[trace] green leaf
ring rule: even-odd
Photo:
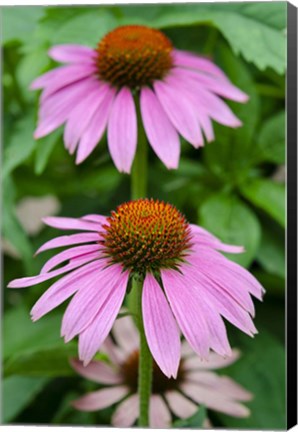
[[[47,164],[49,158],[56,145],[60,141],[61,133],[61,129],[59,128],[49,135],[37,141],[36,149],[35,168],[35,173],[38,175],[42,174]]]
[[[254,213],[242,202],[236,197],[223,194],[217,194],[207,199],[199,210],[199,224],[220,238],[224,243],[236,245],[244,246],[245,252],[241,254],[230,254],[229,258],[244,266],[249,266],[255,257],[259,246],[260,238],[260,225],[258,220]]]
[[[214,142],[204,148],[204,157],[209,168],[215,175],[233,186],[242,183],[248,175],[253,161],[252,156],[252,150],[255,146],[252,140],[259,119],[260,111],[260,101],[251,74],[243,61],[235,56],[225,44],[219,44],[217,54],[217,60],[230,78],[233,83],[249,95],[249,100],[246,104],[230,103],[233,111],[242,122],[242,126],[236,129],[214,124],[216,138]]]
[[[59,19],[53,8],[51,13],[42,22],[41,31],[43,35],[44,39],[48,40],[51,44],[61,44],[68,43],[86,45],[95,47],[101,38],[108,32],[117,26],[117,22],[112,14],[108,11],[106,7],[91,7],[87,8],[72,8],[68,14],[62,15]]]
[[[283,111],[275,115],[265,122],[263,127],[260,132],[257,142],[257,157],[261,160],[272,162],[278,164],[285,164],[285,112]]]
[[[229,428],[244,429],[255,429],[259,430],[266,429],[285,429],[286,425],[285,412],[286,414],[285,387],[285,351],[283,345],[269,333],[262,328],[258,328],[259,334],[253,339],[245,337],[241,338],[242,342],[242,358],[227,369],[227,374],[248,390],[253,393],[254,397],[248,405],[251,411],[251,416],[241,419],[219,414],[218,415],[225,426]]]
[[[3,42],[4,44],[10,41],[19,40],[25,42],[30,40],[36,28],[37,21],[42,17],[44,11],[43,7],[31,7],[26,6],[26,7],[15,6],[13,7],[2,7],[2,26],[3,24],[2,34]]]
[[[179,420],[175,421],[172,426],[175,428],[203,428],[204,426],[203,424],[206,418],[206,408],[202,405],[201,404],[198,410],[194,415],[187,419]]]
[[[242,186],[241,190],[244,196],[256,206],[264,211],[268,214],[275,220],[283,227],[285,227],[285,185],[268,179],[255,179],[249,183]]]
[[[27,272],[31,272],[34,268],[34,264],[32,263],[33,249],[31,244],[28,238],[15,213],[15,197],[16,193],[15,186],[10,177],[6,177],[3,183],[3,198],[5,205],[3,206],[3,210],[2,229],[3,237],[7,240],[13,245],[23,258],[25,267]]]
[[[4,149],[3,154],[3,169],[2,174],[3,178],[4,178],[25,161],[26,161],[33,152],[35,148],[36,142],[33,137],[33,133],[35,126],[34,116],[32,112],[23,117],[17,124],[14,130],[11,131],[11,138],[7,145]]]
[[[257,259],[264,269],[269,273],[280,277],[285,278],[285,241],[284,234],[280,235],[279,231],[277,230],[277,226],[269,227],[266,225],[262,225],[262,235],[260,247],[257,255]]]
[[[266,7],[260,3],[254,4],[254,7],[248,7],[244,4],[201,4],[181,5],[124,7],[120,8],[122,15],[121,24],[145,24],[159,28],[204,24],[212,25],[219,29],[231,46],[235,54],[242,54],[246,60],[255,64],[259,69],[265,70],[268,66],[280,73],[284,73],[286,64],[285,51],[285,45],[286,39],[284,31],[286,24],[286,6],[283,2],[279,2],[275,5],[271,4]]]
[[[3,380],[2,392],[3,398],[3,403],[2,410],[3,416],[2,420],[4,423],[11,422],[22,410],[28,406],[42,389],[48,383],[49,379],[44,377],[36,378],[17,376],[13,376]]]

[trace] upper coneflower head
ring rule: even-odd
[[[64,137],[65,146],[71,154],[77,152],[76,162],[80,163],[88,157],[102,137],[106,129],[109,151],[118,171],[130,173],[137,146],[138,124],[135,103],[139,97],[140,114],[148,141],[159,158],[170,169],[178,167],[180,152],[179,134],[196,148],[203,146],[205,140],[209,142],[215,138],[211,119],[230,127],[237,127],[242,124],[221,98],[225,98],[240,102],[247,102],[248,96],[233,85],[223,71],[209,59],[187,52],[175,49],[167,36],[158,30],[139,25],[130,25],[117,28],[104,36],[95,49],[78,45],[60,45],[52,47],[48,53],[54,60],[67,64],[46,73],[32,83],[31,89],[43,89],[40,101],[38,126],[34,134],[37,139],[47,135],[65,122]]]

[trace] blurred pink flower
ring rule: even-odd
[[[203,133],[208,143],[214,139],[214,134],[211,119],[230,127],[238,127],[242,124],[220,97],[246,103],[248,96],[232,84],[224,73],[209,59],[174,48],[166,36],[158,30],[138,25],[119,27],[107,34],[99,43],[96,49],[78,45],[60,45],[52,47],[49,51],[49,56],[55,60],[66,64],[39,77],[31,85],[31,89],[43,89],[40,101],[38,125],[34,135],[36,139],[43,137],[65,123],[64,136],[65,147],[72,154],[77,150],[76,163],[80,163],[88,157],[101,139],[106,129],[110,154],[118,170],[126,173],[130,172],[137,145],[137,118],[134,97],[140,97],[140,107],[143,124],[149,141],[154,151],[168,169],[178,168],[180,153],[179,134],[196,148],[204,145]]]
[[[136,274],[144,278],[142,301],[144,327],[150,350],[156,362],[167,377],[177,376],[180,358],[180,329],[192,348],[202,359],[208,359],[210,349],[225,357],[232,354],[222,316],[241,330],[251,336],[257,332],[251,317],[255,315],[251,295],[261,300],[264,289],[248,271],[220,254],[217,250],[233,253],[244,251],[242,247],[223,244],[220,240],[201,227],[187,223],[183,215],[173,206],[156,200],[142,199],[122,204],[108,217],[97,215],[88,215],[78,219],[59,217],[50,217],[43,219],[46,224],[59,229],[87,231],[88,232],[59,237],[44,244],[37,252],[59,247],[76,245],[56,255],[46,262],[38,276],[17,279],[9,283],[10,288],[26,287],[44,282],[64,273],[69,273],[51,286],[34,305],[31,314],[34,321],[38,319],[74,295],[67,308],[63,318],[61,333],[66,343],[79,334],[79,357],[86,364],[93,358],[110,331],[124,300],[129,279]]]
[[[250,414],[249,409],[240,402],[252,400],[251,394],[227,376],[221,376],[212,371],[229,365],[235,362],[239,356],[239,352],[235,348],[229,358],[223,358],[212,352],[208,361],[200,360],[185,341],[182,341],[182,356],[176,379],[167,379],[154,362],[153,369],[153,382],[149,413],[149,426],[153,428],[165,428],[171,425],[171,411],[177,418],[188,418],[196,413],[198,409],[198,404],[203,404],[209,409],[217,411],[236,417],[245,417]],[[133,425],[138,417],[139,407],[139,401],[137,384],[138,378],[139,342],[138,333],[130,317],[124,317],[115,322],[112,332],[116,345],[109,336],[103,345],[103,351],[107,353],[111,360],[110,364],[100,361],[93,361],[85,368],[80,360],[73,359],[70,364],[80,375],[94,382],[102,384],[105,388],[89,393],[72,403],[75,408],[82,411],[97,411],[119,402],[111,420],[112,425],[116,427],[129,427]]]

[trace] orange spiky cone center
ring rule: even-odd
[[[117,87],[127,86],[133,88],[151,84],[156,80],[162,79],[172,67],[172,45],[168,38],[160,31],[145,26],[137,25],[119,27],[107,34],[99,43],[97,47],[97,64],[99,77],[103,80]]]
[[[189,226],[184,216],[172,205],[161,201],[150,199],[141,199],[122,204],[111,215],[107,220],[108,224],[104,225],[104,231],[101,236],[105,239],[102,242],[106,255],[110,257],[112,262],[120,263],[126,268],[142,274],[149,270],[153,271],[157,271],[163,268],[175,268],[183,259],[191,245],[191,238]]]

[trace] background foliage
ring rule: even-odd
[[[90,212],[107,213],[118,204],[129,198],[129,177],[118,173],[110,160],[105,138],[86,162],[78,167],[64,149],[60,130],[36,142],[32,136],[36,120],[37,94],[29,91],[28,86],[35,77],[55,65],[47,56],[47,50],[52,44],[79,43],[93,47],[106,32],[121,24],[138,23],[162,29],[171,39],[176,47],[210,56],[227,74],[234,83],[250,95],[250,102],[244,105],[233,103],[229,104],[245,125],[236,131],[216,124],[216,141],[197,151],[183,141],[179,171],[168,171],[151,152],[150,157],[150,196],[170,201],[183,211],[190,221],[201,224],[226,242],[245,245],[246,253],[234,259],[250,269],[268,290],[263,304],[257,304],[256,324],[260,334],[253,340],[229,327],[230,341],[243,351],[242,359],[225,371],[256,395],[250,405],[252,413],[249,418],[240,420],[212,413],[208,414],[215,426],[260,429],[285,427],[284,334],[285,251],[284,242],[285,214],[285,187],[282,170],[285,159],[285,54],[286,2],[250,3],[91,7],[7,7],[2,9],[3,34],[4,140],[2,179],[4,188],[3,235],[6,244],[4,260],[5,272],[4,285],[13,278],[37,273],[49,254],[33,258],[34,251],[55,232],[46,227],[35,234],[28,234],[17,213],[18,204],[26,197],[54,196],[60,201],[60,215],[77,217]],[[68,364],[68,358],[76,354],[76,343],[64,345],[58,336],[63,307],[32,325],[28,313],[34,302],[47,287],[46,283],[26,290],[4,290],[3,361],[3,421],[18,423],[86,424],[109,424],[111,409],[97,413],[78,413],[68,403],[94,385],[75,376]],[[201,419],[193,418],[188,425],[197,426],[202,423]]]

